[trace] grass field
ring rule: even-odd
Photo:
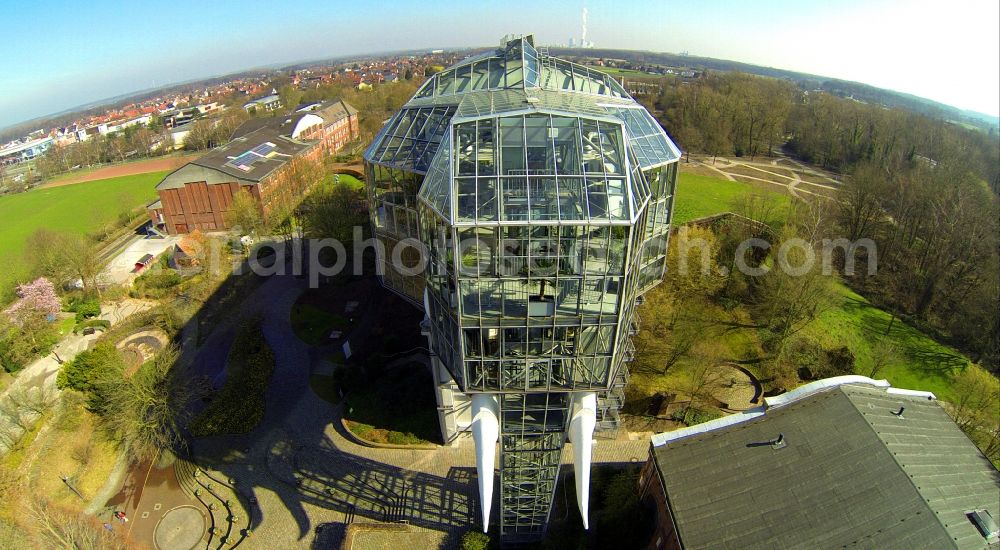
[[[661,77],[663,75],[651,74],[636,70],[615,68],[611,67],[589,66],[589,68],[614,76],[638,77],[655,78]]]
[[[45,228],[57,231],[85,234],[96,231],[109,222],[114,221],[121,213],[142,205],[156,197],[155,186],[166,172],[154,172],[144,174],[114,178],[60,187],[37,189],[14,195],[0,196],[0,257],[0,291],[5,291],[11,284],[27,275],[27,256],[29,252],[25,250],[27,238],[38,229]]]
[[[335,180],[340,182],[340,184],[345,185],[354,190],[362,190],[364,187],[364,182],[349,174],[331,174],[324,179],[324,185],[328,184],[332,184]]]
[[[733,205],[737,200],[754,192],[767,194],[780,204],[779,210],[783,215],[790,203],[790,197],[782,193],[762,190],[749,184],[682,172],[677,185],[672,224],[676,226],[698,218],[733,210]]]
[[[834,304],[803,330],[803,335],[814,339],[827,349],[845,346],[855,355],[857,374],[869,375],[872,362],[873,349],[879,338],[886,337],[894,349],[893,357],[883,369],[873,377],[887,379],[894,387],[930,391],[943,399],[952,400],[956,397],[953,391],[953,377],[965,368],[972,368],[968,359],[959,352],[938,342],[898,319],[893,321],[890,314],[872,305],[864,298],[839,282],[836,286],[837,294]],[[891,330],[885,334],[891,323]]]

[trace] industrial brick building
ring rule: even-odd
[[[171,234],[183,234],[194,230],[209,231],[229,230],[232,226],[228,216],[235,195],[242,191],[250,193],[258,202],[265,217],[281,204],[302,196],[310,180],[303,176],[306,166],[340,150],[348,142],[359,137],[357,110],[342,101],[313,105],[307,110],[284,116],[253,119],[238,128],[230,142],[167,175],[157,186],[158,200],[146,207],[150,218],[158,230]]]

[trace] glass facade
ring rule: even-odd
[[[566,440],[568,408],[576,392],[598,393],[599,427],[613,429],[632,353],[635,299],[662,279],[679,152],[648,112],[632,100],[612,77],[537,52],[529,37],[510,39],[499,49],[466,60],[432,77],[386,125],[365,154],[372,224],[384,250],[378,252],[383,283],[424,308],[434,362],[448,373],[447,385],[462,394],[496,394],[500,411],[501,534],[507,540],[536,537],[544,532],[558,474],[560,452]],[[421,262],[414,246],[397,253],[397,243],[418,243],[427,265],[419,274],[396,266],[401,261],[408,268]]]

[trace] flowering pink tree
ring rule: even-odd
[[[17,286],[17,293],[20,299],[7,309],[7,314],[16,320],[22,320],[27,316],[34,314],[45,316],[53,315],[59,312],[62,306],[53,285],[48,279],[41,277],[34,281]]]

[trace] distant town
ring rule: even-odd
[[[284,71],[262,72],[256,76],[245,76],[210,85],[193,84],[188,90],[165,93],[126,103],[107,107],[102,113],[79,115],[68,123],[51,126],[47,125],[5,142],[0,149],[0,164],[9,166],[37,158],[54,145],[63,146],[86,141],[95,137],[116,134],[135,127],[146,127],[159,133],[158,138],[149,147],[154,150],[162,147],[168,136],[172,138],[171,146],[176,149],[182,147],[191,122],[196,118],[214,115],[232,107],[240,107],[251,113],[256,110],[271,111],[278,106],[277,87],[288,84],[303,89],[315,88],[325,84],[346,83],[363,90],[384,82],[392,82],[418,74],[422,77],[429,68],[450,65],[459,55],[438,50],[420,56],[412,55],[330,65],[319,65]]]

